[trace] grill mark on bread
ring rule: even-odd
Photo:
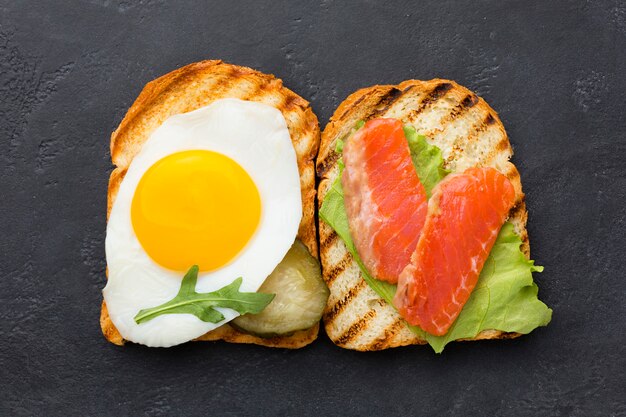
[[[371,310],[367,313],[360,319],[354,323],[340,336],[336,339],[335,343],[340,346],[344,346],[345,345],[355,338],[366,329],[371,319],[373,319],[376,315],[376,310]]]
[[[526,210],[525,205],[525,195],[522,194],[522,195],[517,198],[514,204],[514,205],[509,212],[509,218],[514,218],[518,217],[520,210],[522,211]]]
[[[324,160],[320,162],[318,160],[317,168],[317,172],[318,176],[323,177],[327,172],[331,168],[335,165],[337,161],[341,155],[334,151],[329,152],[327,156]]]
[[[278,105],[277,107],[282,111],[290,111],[295,105],[294,103],[298,101],[296,96],[294,95],[286,95],[284,98],[283,102]]]
[[[425,100],[426,101],[435,101],[442,97],[447,92],[453,88],[452,84],[447,82],[443,82],[434,87],[431,91],[427,96]]]
[[[435,86],[424,98],[421,102],[418,108],[413,111],[410,116],[412,120],[413,119],[428,107],[431,106],[441,98],[449,91],[454,87],[451,83],[444,82]]]
[[[211,90],[211,94],[214,101],[215,96],[224,96],[228,95],[230,91],[235,89],[234,87],[235,81],[232,77],[234,76],[234,70],[231,68],[226,68],[220,75],[220,76],[216,78],[216,82],[212,85]],[[187,77],[192,80],[193,74],[189,74]]]
[[[324,320],[328,322],[332,322],[341,312],[358,294],[366,285],[365,281],[360,277],[358,283],[347,292],[343,298],[338,301],[330,308],[324,313]]]
[[[352,261],[352,257],[350,253],[346,252],[342,258],[335,265],[329,269],[325,271],[325,280],[327,285],[331,285],[337,277],[345,271],[347,264]]]
[[[478,97],[474,94],[471,93],[466,95],[464,99],[452,109],[450,113],[444,117],[440,123],[444,125],[448,123],[457,118],[464,113],[474,106],[479,101]]]
[[[388,117],[388,115],[396,105],[397,104],[403,99],[407,97],[409,93],[415,86],[416,85],[409,85],[409,86],[402,89],[400,95],[399,95],[390,103],[387,104],[383,110],[384,111],[379,111],[376,117]]]
[[[405,325],[405,321],[402,317],[398,316],[394,322],[385,328],[383,337],[382,335],[363,350],[371,351],[382,350],[386,348],[389,344],[393,336]]]
[[[370,90],[363,94],[348,108],[336,119],[334,119],[338,122],[344,120],[348,114],[355,110],[358,106],[363,100],[371,95],[375,92],[375,89],[370,89]]]
[[[470,93],[463,99],[460,105],[461,107],[465,109],[473,107],[479,101],[478,96],[472,93]]]
[[[453,120],[473,107],[478,101],[478,97],[474,94],[468,94],[452,111],[450,115],[449,120]]]
[[[266,80],[266,82],[260,83],[259,86],[259,90],[260,92],[264,92],[274,86],[273,80]]]
[[[365,121],[376,118],[382,115],[384,115],[393,104],[395,102],[402,97],[406,89],[403,91],[393,87],[386,93],[381,96],[378,103],[375,107],[375,110],[369,114],[363,117]]]
[[[495,119],[491,113],[488,113],[486,117],[483,120],[476,123],[474,125],[470,130],[470,132],[465,140],[469,143],[478,139],[480,133],[484,132],[495,123]],[[508,141],[508,137],[504,139]]]
[[[331,246],[337,241],[338,237],[337,233],[333,230],[331,229],[332,231],[325,237],[323,241],[320,242],[320,245],[322,248]],[[330,225],[329,228],[330,230]]]
[[[245,78],[247,72],[243,72],[231,66],[226,66],[221,72],[219,77],[216,77],[216,81],[211,87],[211,102],[222,97],[232,97],[241,99],[247,95],[240,91],[240,86]],[[191,80],[197,75],[191,73],[186,76]]]

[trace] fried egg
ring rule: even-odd
[[[177,296],[183,276],[193,264],[200,267],[196,288],[196,292],[211,292],[226,286],[239,277],[243,278],[240,291],[255,292],[282,259],[294,241],[302,215],[301,189],[296,156],[284,118],[279,110],[269,105],[235,99],[221,99],[195,111],[170,117],[152,133],[132,161],[122,182],[109,216],[105,246],[108,269],[108,281],[103,293],[112,322],[126,340],[150,346],[168,347],[194,339],[238,316],[236,310],[217,308],[226,318],[218,323],[204,322],[192,314],[165,314],[138,325],[133,319],[140,310],[157,306]]]

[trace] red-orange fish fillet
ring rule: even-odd
[[[400,275],[394,303],[405,320],[434,335],[444,335],[462,310],[477,282],[479,275],[499,232],[515,200],[514,188],[505,176],[492,168],[471,168],[460,174],[450,175],[435,188],[428,205],[428,215],[418,243],[410,263]]]
[[[402,122],[396,119],[375,119],[368,122],[345,142],[343,153],[343,160],[345,167],[341,178],[351,235],[357,250],[367,270],[378,279],[396,283],[400,274],[409,262],[417,244],[425,219],[428,207],[426,194],[413,165]]]

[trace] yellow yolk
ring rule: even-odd
[[[235,161],[224,155],[215,152],[202,150],[192,150],[172,154],[158,161],[145,172],[135,191],[131,208],[131,219],[135,234],[147,254],[160,265],[171,270],[186,271],[196,263],[202,271],[214,270],[228,263],[241,251],[253,235],[259,223],[261,214],[261,202],[258,190],[248,173]]]

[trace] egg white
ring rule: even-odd
[[[170,300],[177,295],[185,271],[173,271],[160,266],[148,256],[135,235],[131,221],[131,204],[135,190],[144,173],[156,162],[170,154],[188,150],[210,150],[226,155],[242,166],[257,186],[261,199],[261,219],[256,232],[241,253],[228,264],[217,270],[198,274],[197,292],[210,292],[226,286],[239,277],[244,278],[240,291],[255,292],[284,256],[294,241],[302,215],[301,189],[296,156],[284,118],[278,109],[264,104],[234,99],[221,99],[195,111],[170,117],[154,131],[130,164],[109,216],[105,246],[108,268],[108,281],[103,293],[112,322],[126,340],[150,346],[168,347],[194,339],[222,325],[239,315],[235,310],[217,308],[226,317],[221,323],[207,323],[190,314],[165,314],[141,324],[135,323],[134,317],[141,309],[154,307]]]

